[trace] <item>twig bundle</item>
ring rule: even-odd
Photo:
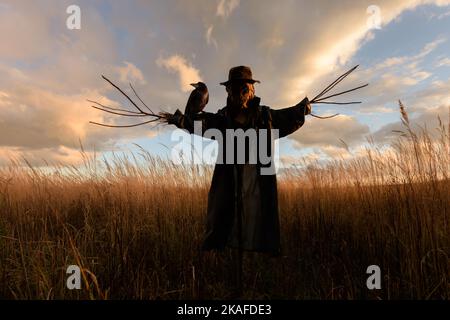
[[[360,66],[356,64],[356,66],[341,75],[324,89],[316,96],[309,102],[312,104],[327,104],[342,105],[346,105],[359,104],[363,102],[359,101],[341,102],[329,101],[324,101],[327,99],[339,96],[348,93],[355,91],[368,86],[368,84],[366,84],[347,90],[334,94],[329,95],[324,97],[325,94],[329,93],[335,86],[341,82],[350,74]],[[332,118],[340,114],[335,114],[331,116],[325,116],[327,117],[319,116],[311,113],[311,116],[321,119],[327,119]]]
[[[93,106],[91,107],[111,114],[128,117],[152,117],[152,119],[147,121],[129,125],[111,125],[94,122],[90,121],[91,124],[93,124],[105,127],[116,128],[126,128],[135,127],[155,122],[166,122],[166,116],[161,114],[157,114],[152,111],[143,101],[137,93],[133,86],[129,83],[130,87],[135,95],[141,103],[148,111],[144,111],[142,107],[140,107],[119,87],[110,80],[104,76],[101,77],[118,90],[121,94],[125,96],[138,111],[133,111],[122,108],[114,108],[106,106],[96,101],[88,100],[86,101],[93,103],[98,106]]]

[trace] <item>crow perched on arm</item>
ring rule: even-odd
[[[186,106],[185,111],[185,115],[192,115],[201,112],[205,107],[209,100],[209,96],[208,89],[205,83],[201,82],[197,82],[199,83],[192,83],[191,85],[195,88],[191,93]]]

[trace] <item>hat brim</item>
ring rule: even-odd
[[[225,85],[225,86],[233,82],[245,82],[253,84],[256,83],[260,83],[260,81],[259,80],[249,79],[232,79],[234,80],[229,80],[225,82],[221,82],[220,85]]]

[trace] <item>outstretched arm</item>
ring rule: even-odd
[[[279,129],[279,138],[284,137],[294,132],[300,128],[304,124],[305,120],[305,116],[311,113],[311,106],[309,101],[306,96],[302,101],[295,106],[277,110],[273,109],[270,109],[272,120],[272,129]]]
[[[201,135],[203,136],[204,132],[209,129],[220,129],[224,126],[224,121],[223,117],[216,113],[205,112],[197,113],[199,114],[187,115],[183,114],[178,108],[175,113],[168,118],[168,123],[176,125],[178,128],[187,130],[190,133],[199,134],[200,132],[195,132],[194,122],[200,123],[201,131]]]

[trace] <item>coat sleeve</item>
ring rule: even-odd
[[[189,115],[183,114],[178,108],[174,115],[174,123],[178,128],[187,130],[190,134],[197,134],[203,136],[206,130],[211,129],[221,129],[223,125],[223,117],[216,113],[202,112],[197,114]],[[201,129],[201,133],[197,128],[197,132],[196,132],[194,123],[197,123]]]
[[[279,138],[284,137],[294,132],[300,128],[304,124],[305,120],[306,98],[298,104],[294,106],[282,109],[274,110],[276,109],[270,109],[270,114],[272,121],[272,129],[279,129]]]

